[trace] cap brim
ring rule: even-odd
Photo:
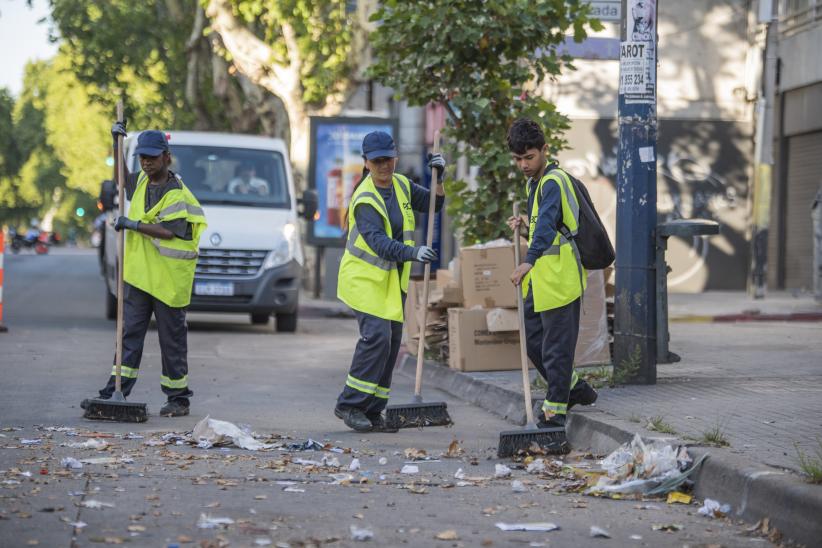
[[[372,160],[376,158],[386,157],[389,158],[393,158],[397,156],[396,150],[392,149],[385,149],[383,150],[379,150],[368,152],[365,156],[367,160]]]
[[[142,148],[137,148],[133,154],[133,156],[143,155],[147,156],[156,157],[161,155],[166,150],[161,148],[147,147],[140,147]]]

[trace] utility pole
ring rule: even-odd
[[[758,21],[764,24],[766,33],[762,77],[756,111],[756,138],[754,156],[754,174],[751,243],[751,263],[748,290],[750,296],[759,299],[766,297],[767,279],[767,247],[769,228],[774,157],[773,156],[773,142],[774,104],[776,88],[776,77],[778,57],[777,25],[774,15],[773,2],[769,0],[761,0],[759,6]]]
[[[657,222],[656,146],[657,128],[656,98],[657,32],[658,0],[622,0],[622,11],[618,116],[619,128],[617,191],[615,324],[614,333],[614,376],[618,381],[645,384],[656,384],[656,354],[655,233]]]

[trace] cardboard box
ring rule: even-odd
[[[491,246],[485,245],[462,248],[460,252],[460,264],[463,293],[463,304],[464,308],[481,307],[488,308],[503,307],[516,307],[516,290],[509,278],[515,267],[513,244],[492,245],[497,242],[491,242]]]
[[[489,331],[493,332],[519,331],[518,313],[517,309],[501,308],[494,308],[487,311],[486,317]]]
[[[488,310],[480,309],[450,308],[448,312],[449,354],[449,367],[462,371],[514,370],[521,368],[520,361],[519,338],[518,332],[501,332],[493,333],[489,331],[486,318]]]
[[[463,298],[462,291],[460,287],[452,285],[447,285],[449,286],[432,288],[429,291],[429,305],[436,307],[446,308],[454,306],[458,307],[462,306]]]

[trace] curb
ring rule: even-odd
[[[808,546],[816,546],[822,536],[822,487],[808,484],[792,473],[755,464],[723,451],[688,445],[689,452],[695,459],[704,454],[710,455],[693,477],[695,484],[694,492],[697,498],[711,498],[731,505],[732,511],[730,517],[753,523],[766,517],[785,537]],[[484,382],[435,362],[426,360],[423,372],[424,382],[515,424],[526,424],[521,393]],[[568,436],[573,445],[585,447],[596,453],[608,453],[634,438],[633,428],[627,422],[593,408],[570,414],[568,422]],[[414,378],[417,358],[409,354],[400,354],[395,372]],[[689,445],[673,438],[662,438],[672,443]]]

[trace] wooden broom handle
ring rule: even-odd
[[[118,260],[117,275],[117,298],[115,372],[115,392],[121,392],[121,374],[123,327],[124,320],[123,307],[124,277],[123,279],[124,259],[124,248],[125,228],[117,233],[117,256]],[[124,140],[122,135],[118,135],[115,154],[116,174],[118,189],[118,218],[124,215],[125,189],[125,177],[123,147]],[[117,121],[122,123],[124,119],[124,109],[122,100],[119,100],[116,107]]]
[[[518,318],[520,349],[520,355],[527,422],[531,425],[535,423],[533,414],[532,403],[526,342],[526,337],[524,321],[524,306],[522,292],[521,281],[519,285],[515,286],[517,298]],[[514,245],[515,267],[520,266],[520,249],[519,202],[513,203],[513,214],[517,221],[514,231]]]

